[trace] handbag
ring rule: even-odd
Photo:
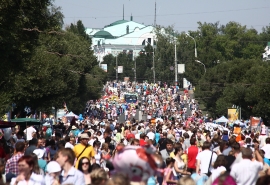
[[[210,167],[212,159],[213,153],[214,152],[212,152],[209,164],[208,171],[206,175],[209,177],[211,176]]]

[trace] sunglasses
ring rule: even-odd
[[[82,162],[82,165],[89,165],[89,162]]]

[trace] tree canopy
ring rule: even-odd
[[[79,113],[83,111],[86,101],[99,98],[106,77],[104,72],[100,69],[91,49],[91,40],[84,31],[85,29],[82,22],[78,21],[76,25],[72,24],[62,31],[63,21],[63,16],[59,8],[54,6],[51,0],[46,0],[36,1],[32,0],[22,1],[15,1],[5,0],[0,2],[0,44],[0,53],[1,63],[0,71],[2,75],[0,82],[0,112],[3,113],[9,110],[12,103],[16,103],[18,109],[22,109],[26,106],[30,107],[34,110],[45,111],[51,111],[52,107],[62,108],[64,101],[72,111]]]

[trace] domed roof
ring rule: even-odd
[[[114,38],[109,32],[102,30],[97,32],[92,36],[95,38]]]
[[[119,20],[117,21],[116,21],[110,24],[111,25],[104,26],[107,27],[108,27],[120,24],[125,23],[130,21],[124,20]]]

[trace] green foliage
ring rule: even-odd
[[[99,68],[95,57],[92,50],[90,50],[91,40],[84,31],[83,23],[79,20],[76,25],[68,26],[65,32],[61,30],[63,24],[62,15],[59,8],[54,7],[50,0],[46,0],[36,1],[32,0],[22,1],[16,1],[5,0],[0,2],[0,51],[1,64],[0,71],[3,76],[0,81],[0,113],[2,114],[10,109],[11,103],[16,103],[17,107],[21,109],[27,106],[40,111],[50,111],[51,107],[62,108],[63,102],[67,103],[69,109],[78,113],[82,113],[86,100],[99,98],[106,77],[104,72]]]

